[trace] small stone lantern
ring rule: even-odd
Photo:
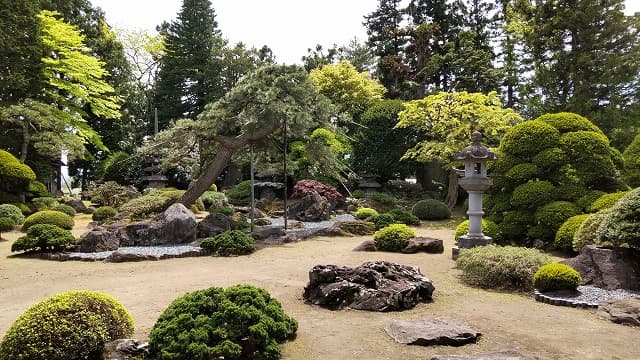
[[[484,235],[482,231],[482,215],[484,215],[482,204],[482,198],[483,192],[489,189],[492,184],[492,180],[487,175],[486,162],[497,158],[496,154],[492,152],[487,148],[481,145],[482,138],[482,134],[476,131],[471,135],[472,144],[464,148],[459,154],[455,155],[455,160],[463,161],[465,166],[464,175],[458,183],[469,193],[469,205],[467,213],[469,218],[469,230],[467,234],[457,238],[458,247],[453,249],[453,257],[456,257],[459,248],[470,248],[475,246],[486,245],[492,242],[492,238]]]

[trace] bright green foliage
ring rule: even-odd
[[[451,217],[451,212],[447,206],[447,205],[440,201],[435,199],[424,199],[426,200],[421,200],[414,204],[412,208],[412,214],[419,218],[421,220],[439,220],[446,219]]]
[[[624,168],[623,177],[625,181],[629,186],[634,187],[640,187],[640,134],[638,134],[631,143],[624,151],[622,155],[624,159]]]
[[[500,239],[500,230],[498,226],[494,222],[487,219],[482,219],[482,230],[483,234],[490,237],[495,241]],[[469,230],[469,220],[465,220],[457,226],[455,231],[454,240],[462,236],[467,234]]]
[[[16,223],[13,218],[0,216],[0,240],[2,240],[1,232],[6,232],[14,230],[16,226]]]
[[[101,163],[98,176],[100,176],[105,181],[112,181],[122,185],[130,185],[132,182],[129,176],[132,164],[130,155],[123,151],[119,151],[111,154]]]
[[[601,133],[589,131],[576,131],[563,134],[560,139],[560,147],[567,155],[568,161],[575,170],[580,183],[588,187],[597,185],[602,178],[611,177],[611,174],[615,174],[615,166],[611,157],[609,142],[605,135]]]
[[[574,252],[580,252],[584,246],[594,244],[599,244],[596,236],[596,232],[600,226],[607,216],[608,210],[604,210],[591,215],[579,226],[574,236],[572,245]]]
[[[231,360],[250,359],[260,359],[267,360],[280,359],[281,355],[278,344],[294,336],[298,326],[297,321],[286,315],[282,309],[280,303],[265,290],[248,285],[237,285],[224,289],[215,287],[188,293],[173,301],[160,316],[149,335],[150,353],[153,358],[160,360],[170,359],[174,360],[207,359],[223,358]]]
[[[39,251],[43,252],[48,251],[54,252],[67,250],[71,246],[75,244],[76,240],[69,230],[64,229],[56,225],[48,224],[36,224],[28,228],[27,235],[19,238],[12,244],[11,250],[12,252],[21,251]]]
[[[588,212],[597,212],[603,210],[609,209],[615,205],[618,200],[619,200],[627,194],[627,192],[616,192],[618,193],[604,194],[599,197],[594,201],[592,203],[588,208]]]
[[[16,206],[11,204],[0,204],[0,217],[7,217],[11,218],[14,222],[16,224],[21,224],[24,222],[25,218],[22,212],[19,207]]]
[[[59,211],[64,213],[72,217],[76,215],[76,212],[74,208],[68,205],[64,204],[59,204],[52,207],[51,210]]]
[[[397,223],[398,223],[392,215],[388,213],[384,213],[382,214],[376,215],[368,218],[367,221],[371,222],[376,225],[375,226],[376,230],[378,230],[386,227],[392,224]]]
[[[222,192],[212,191],[210,190],[203,193],[200,197],[200,199],[203,203],[206,209],[208,209],[213,206],[218,207],[222,205],[227,199],[226,194]]]
[[[27,217],[22,227],[22,231],[27,231],[32,225],[41,224],[49,224],[56,225],[64,229],[72,229],[74,225],[74,221],[72,217],[62,212],[51,210],[44,210],[35,213]]]
[[[248,205],[251,200],[251,180],[245,180],[235,185],[231,188],[224,191],[224,193],[231,204],[240,205]]]
[[[56,206],[60,204],[58,202],[55,198],[49,197],[38,197],[40,198],[35,198],[31,200],[31,203],[35,210],[38,211],[52,209]]]
[[[537,209],[534,216],[535,223],[538,233],[535,233],[536,236],[529,236],[532,238],[547,241],[552,241],[559,227],[568,219],[581,213],[575,204],[564,201],[554,201]]]
[[[220,214],[224,215],[229,216],[233,215],[235,212],[234,208],[226,206],[216,206],[213,208],[209,208],[209,212],[213,214]]]
[[[549,181],[533,181],[518,186],[513,190],[510,201],[511,205],[517,208],[533,209],[548,203],[556,197],[555,187]]]
[[[560,139],[560,132],[552,126],[544,122],[532,121],[528,121],[515,126],[503,136],[500,146],[500,151],[511,156],[527,159],[531,158],[543,150],[557,147]]]
[[[529,163],[522,163],[512,167],[505,175],[510,181],[520,184],[525,183],[536,178],[539,172],[538,168],[535,164]]]
[[[208,191],[215,192],[217,192],[217,186],[214,182],[214,184],[210,184],[212,185],[210,186]]]
[[[640,187],[630,191],[616,203],[609,211],[596,232],[596,238],[599,243],[604,244],[604,243],[611,244],[616,247],[622,246],[626,246],[634,248],[640,248]]]
[[[0,149],[0,191],[10,193],[16,193],[26,191],[28,184],[36,178],[35,174],[30,167],[22,163],[14,156],[10,153]]]
[[[49,194],[48,190],[44,184],[36,180],[30,182],[27,188],[27,197],[44,197],[49,196]]]
[[[29,359],[36,360],[100,359],[104,343],[118,339],[131,337],[134,330],[134,324],[130,314],[118,300],[106,294],[90,291],[71,291],[52,296],[28,308],[14,323],[7,332],[0,345],[0,358],[7,360]]]
[[[103,221],[107,221],[111,219],[117,215],[118,213],[117,209],[114,208],[109,206],[104,206],[96,209],[92,214],[92,220],[101,222]]]
[[[421,223],[419,218],[411,213],[411,212],[399,209],[394,209],[386,213],[394,218],[394,223],[399,223],[409,225],[420,225]]]
[[[574,237],[578,230],[582,225],[591,215],[589,214],[581,214],[572,217],[568,219],[562,224],[558,230],[555,235],[555,239],[554,244],[556,248],[561,249],[567,251],[572,251],[574,244]]]
[[[360,207],[362,208],[358,208],[354,216],[358,219],[364,220],[373,216],[376,216],[380,214],[374,209],[366,207]]]
[[[231,230],[220,234],[214,237],[205,239],[201,242],[200,246],[205,249],[207,249],[221,256],[244,255],[254,252],[256,248],[255,240],[250,236],[239,230]]]
[[[179,190],[166,189],[162,190],[156,190],[152,191],[146,195],[132,199],[127,202],[120,207],[121,211],[129,213],[132,219],[137,219],[150,217],[162,212],[174,203],[178,201],[185,192],[184,190]]]
[[[589,212],[588,210],[596,200],[597,200],[602,196],[606,194],[604,191],[596,190],[591,190],[581,197],[576,200],[576,205],[584,212]]]
[[[377,249],[383,251],[399,252],[405,247],[410,239],[416,237],[416,232],[404,224],[392,224],[375,232],[373,236],[375,244]]]
[[[461,279],[467,284],[491,289],[508,289],[526,291],[531,290],[533,286],[532,281],[533,276],[540,266],[550,263],[552,258],[536,249],[506,246],[502,247],[492,245],[487,245],[461,250],[456,260],[456,267],[462,271]]]
[[[551,264],[547,264],[540,267],[533,277],[533,287],[543,292],[547,291],[562,290],[576,290],[582,281],[581,275],[574,269],[570,266],[558,263]]]
[[[566,133],[580,131],[588,131],[603,134],[599,128],[586,118],[578,114],[565,112],[561,112],[559,113],[545,114],[537,118],[536,120],[546,123],[557,129],[561,133]]]

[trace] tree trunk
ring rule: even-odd
[[[448,207],[451,209],[455,206],[457,202],[458,192],[458,175],[454,168],[449,171],[448,181],[448,185],[447,202]]]
[[[19,161],[23,164],[26,160],[30,140],[29,123],[27,119],[22,122],[23,132],[23,140],[21,146]]]

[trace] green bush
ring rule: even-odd
[[[599,227],[596,232],[596,239],[601,244],[611,244],[617,247],[622,246],[626,246],[634,248],[640,248],[640,187],[630,191],[623,197],[615,203],[615,205],[611,208]]]
[[[598,198],[589,206],[588,211],[591,212],[596,212],[607,209],[612,208],[616,203],[619,200],[627,194],[627,192],[619,192],[615,193],[607,194],[602,195]]]
[[[410,239],[416,237],[416,233],[405,224],[392,224],[375,232],[373,236],[376,247],[378,250],[385,251],[398,252],[405,247]]]
[[[17,206],[20,210],[24,216],[28,216],[28,215],[32,214],[33,211],[32,210],[28,205],[20,202],[15,202],[17,203],[12,203],[12,205]]]
[[[7,360],[29,359],[36,360],[100,359],[104,344],[117,339],[130,337],[134,330],[134,323],[129,313],[119,301],[108,295],[90,291],[71,291],[52,296],[28,308],[14,323],[9,329],[0,343],[0,358]]]
[[[490,237],[495,240],[499,240],[501,238],[499,229],[497,224],[487,219],[482,219],[482,228],[483,234]],[[459,224],[456,228],[454,239],[455,240],[462,236],[467,234],[469,230],[469,220],[465,220]]]
[[[76,215],[76,212],[74,208],[68,205],[64,204],[59,204],[50,209],[52,210],[62,212],[72,217]]]
[[[580,274],[570,266],[558,263],[554,263],[552,264],[547,264],[540,267],[533,277],[533,284],[535,288],[541,291],[568,290],[576,290],[582,281]]]
[[[638,133],[628,147],[624,151],[622,155],[624,160],[624,164],[623,179],[629,186],[634,187],[640,187],[640,135]]]
[[[214,183],[209,187],[208,191],[215,192],[217,192],[218,188],[217,190],[217,185]]]
[[[393,217],[395,223],[399,223],[409,225],[420,225],[421,223],[419,218],[407,211],[399,209],[394,209],[386,213]]]
[[[367,221],[368,221],[374,224],[375,224],[376,231],[377,230],[384,228],[392,224],[396,223],[395,218],[391,215],[387,213],[383,213],[383,214],[373,216],[368,218]]]
[[[37,198],[33,198],[31,201],[32,205],[35,209],[37,211],[46,210],[50,210],[52,209],[59,204],[57,200],[51,197],[41,197]]]
[[[223,205],[227,199],[224,193],[220,192],[210,191],[205,191],[200,197],[200,198],[206,210],[214,206],[218,207]]]
[[[96,209],[92,214],[92,220],[94,221],[98,221],[100,222],[109,220],[115,217],[118,213],[117,209],[114,208],[109,206],[104,206]]]
[[[536,225],[543,229],[544,229],[543,234],[539,234],[538,236],[529,236],[532,238],[547,241],[552,241],[560,226],[569,218],[579,214],[580,212],[576,205],[570,202],[562,201],[555,201],[541,207],[535,212],[534,219]]]
[[[590,215],[580,226],[575,233],[572,245],[574,251],[579,252],[584,246],[598,243],[596,236],[596,232],[601,224],[607,216],[608,210],[604,210],[597,213]]]
[[[8,232],[14,230],[16,226],[16,222],[12,218],[8,217],[0,217],[0,240],[2,240],[1,232]]]
[[[232,216],[235,212],[234,208],[225,206],[219,207],[215,206],[217,207],[210,208],[209,211],[210,213],[215,214],[220,214],[228,216]]]
[[[99,186],[93,193],[92,201],[102,206],[110,206],[117,208],[131,200],[132,195],[127,187],[119,184],[113,181],[107,181]]]
[[[555,238],[554,244],[556,248],[561,249],[567,251],[571,251],[573,248],[574,239],[575,235],[580,227],[584,222],[591,215],[587,214],[580,214],[572,217],[566,220],[560,227],[556,233]]]
[[[207,238],[202,241],[200,245],[202,248],[207,249],[221,256],[240,255],[244,255],[249,254],[255,251],[256,245],[255,240],[250,236],[239,230],[230,230],[211,238]]]
[[[74,221],[72,217],[64,213],[58,211],[52,210],[44,210],[35,213],[26,218],[22,227],[22,231],[26,231],[32,226],[38,224],[50,224],[55,225],[68,230],[72,229],[74,225]]]
[[[576,205],[582,210],[586,212],[590,212],[589,210],[593,203],[597,200],[602,196],[606,194],[605,192],[598,190],[592,190],[588,192],[583,196],[576,200]]]
[[[11,204],[1,204],[0,207],[0,217],[7,217],[11,218],[14,222],[16,224],[21,224],[24,222],[25,218],[22,212],[19,207],[16,206]]]
[[[386,193],[380,192],[376,192],[372,194],[371,193],[370,200],[371,200],[376,202],[382,205],[390,207],[395,206],[398,200],[392,195]]]
[[[27,187],[26,191],[26,195],[28,198],[41,197],[45,197],[49,196],[49,192],[46,186],[42,183],[36,180],[32,180]]]
[[[354,190],[351,194],[353,198],[357,199],[361,199],[365,198],[366,195],[364,191],[362,190]]]
[[[112,181],[118,183],[118,184],[129,185],[133,183],[130,177],[130,170],[133,165],[132,164],[131,156],[125,152],[119,151],[111,154],[104,160],[100,166],[98,175],[105,181]]]
[[[366,207],[360,207],[362,208],[358,208],[355,214],[355,217],[361,220],[364,220],[370,217],[379,215],[379,214],[375,209]]]
[[[533,156],[532,163],[536,165],[540,171],[547,174],[554,171],[558,169],[563,165],[567,163],[566,155],[563,150],[554,147],[546,149]]]
[[[34,181],[36,178],[35,174],[30,167],[20,162],[17,158],[7,151],[0,150],[0,192],[14,194],[26,192],[27,188],[31,181]]]
[[[461,279],[467,284],[484,288],[497,289],[507,289],[528,291],[533,288],[532,280],[533,276],[540,266],[550,263],[552,258],[536,249],[506,246],[502,247],[490,245],[465,249],[461,249],[456,261],[456,267],[462,271]]]
[[[120,207],[121,211],[129,213],[132,219],[147,218],[164,211],[171,205],[181,197],[176,195],[185,191],[175,190],[163,191],[155,190],[148,194],[137,198],[131,199]]]
[[[27,235],[19,238],[12,244],[11,249],[12,252],[21,251],[51,251],[53,252],[66,250],[77,242],[70,231],[51,224],[35,224],[27,229]]]
[[[511,181],[517,183],[524,183],[537,177],[539,171],[537,166],[531,163],[521,163],[514,166],[506,172],[505,176]]]
[[[587,194],[588,190],[581,185],[568,183],[570,184],[562,184],[556,188],[556,192],[558,200],[562,200],[571,202],[575,202]],[[580,209],[582,207],[578,206]]]
[[[528,211],[520,210],[513,210],[505,213],[503,217],[503,221],[498,225],[500,234],[504,240],[515,243],[523,244],[529,227],[533,218],[533,213]]]
[[[262,359],[267,360],[280,359],[281,355],[278,344],[292,338],[297,330],[298,325],[296,321],[284,313],[279,302],[271,297],[267,291],[248,285],[237,285],[224,289],[215,287],[188,293],[173,301],[160,316],[149,336],[149,348],[151,357],[159,360],[170,359],[174,360],[209,359]]]
[[[538,121],[527,121],[519,124],[511,128],[503,137],[501,141],[500,148],[501,152],[512,156],[521,158],[526,160],[530,158],[534,155],[545,149],[557,147],[559,143],[560,133],[556,128],[546,123]]]
[[[599,133],[603,133],[599,128],[586,118],[578,114],[566,112],[562,112],[560,113],[546,114],[537,118],[536,121],[541,121],[550,125],[557,129],[560,133],[564,133],[580,131],[589,131]]]
[[[533,181],[518,186],[514,190],[511,196],[510,202],[512,206],[520,208],[530,209],[535,208],[554,200],[556,195],[555,188],[549,181]]]
[[[235,185],[229,189],[225,190],[224,193],[231,204],[238,205],[249,205],[251,198],[251,181],[247,180],[239,183]]]
[[[412,209],[412,214],[419,218],[421,220],[439,220],[446,219],[451,217],[451,212],[447,205],[440,201],[433,199],[427,199],[416,202]]]

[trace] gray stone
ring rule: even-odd
[[[254,219],[254,225],[259,226],[267,226],[272,224],[272,223],[269,219],[263,218],[256,218],[258,219]]]
[[[222,214],[218,214],[214,213],[207,216],[197,224],[197,238],[205,238],[212,237],[224,232],[232,229],[232,222],[231,218],[227,216]]]
[[[562,261],[562,263],[569,265],[576,269],[581,275],[583,280],[581,285],[589,285],[602,288],[609,290],[622,289],[636,290],[640,289],[640,251],[634,249],[622,248],[609,249],[588,245],[583,248],[578,256]]]
[[[353,251],[377,251],[376,245],[374,240],[366,240],[363,242],[355,248],[354,247]]]
[[[102,359],[107,360],[134,360],[146,358],[149,352],[148,348],[149,346],[148,342],[142,342],[136,339],[118,339],[105,344],[102,356]]]
[[[612,300],[607,300],[599,303],[598,306],[597,315],[603,318],[613,321],[615,323],[636,326],[640,326],[640,298],[634,297]]]
[[[136,253],[129,253],[121,251],[116,250],[108,256],[105,260],[107,262],[119,263],[122,262],[133,262],[149,260],[159,260],[158,256]]]
[[[400,252],[407,253],[415,253],[419,252],[432,253],[443,253],[444,251],[443,240],[433,238],[423,237],[419,237],[410,239],[406,246]]]
[[[62,198],[61,201],[63,204],[71,206],[78,213],[91,213],[87,207],[83,202],[81,199],[71,198]]]
[[[153,220],[146,220],[125,226],[122,232],[120,230],[121,242],[121,246],[152,246],[170,244],[190,243],[196,239],[196,216],[182,204],[177,203],[172,205],[166,210],[158,215]]]
[[[289,209],[289,214],[295,216],[296,219],[302,221],[320,221],[329,219],[332,208],[331,202],[316,192],[313,192],[301,198],[296,199],[292,199]]]
[[[530,360],[539,359],[538,357],[528,356],[514,350],[506,350],[504,351],[499,351],[487,353],[474,354],[456,355],[436,355],[430,358],[432,360]]]
[[[110,231],[103,227],[99,226],[81,235],[76,246],[76,251],[88,253],[95,252],[99,252],[115,250],[120,246],[120,240],[114,231]]]
[[[426,346],[438,345],[459,346],[471,343],[475,343],[481,334],[464,323],[456,319],[445,317],[429,317],[417,320],[394,320],[384,328],[387,334],[393,338],[398,342],[404,344]]]
[[[252,233],[253,238],[257,241],[267,241],[267,239],[285,237],[285,230],[280,226],[259,226],[261,227],[256,227]]]
[[[423,275],[417,267],[402,265],[381,261],[365,263],[355,268],[343,267],[332,265],[315,265],[309,273],[309,282],[305,288],[303,296],[306,302],[335,310],[336,309],[350,308],[359,310],[378,311],[398,311],[412,308],[419,303],[431,300],[434,287],[431,281]]]

